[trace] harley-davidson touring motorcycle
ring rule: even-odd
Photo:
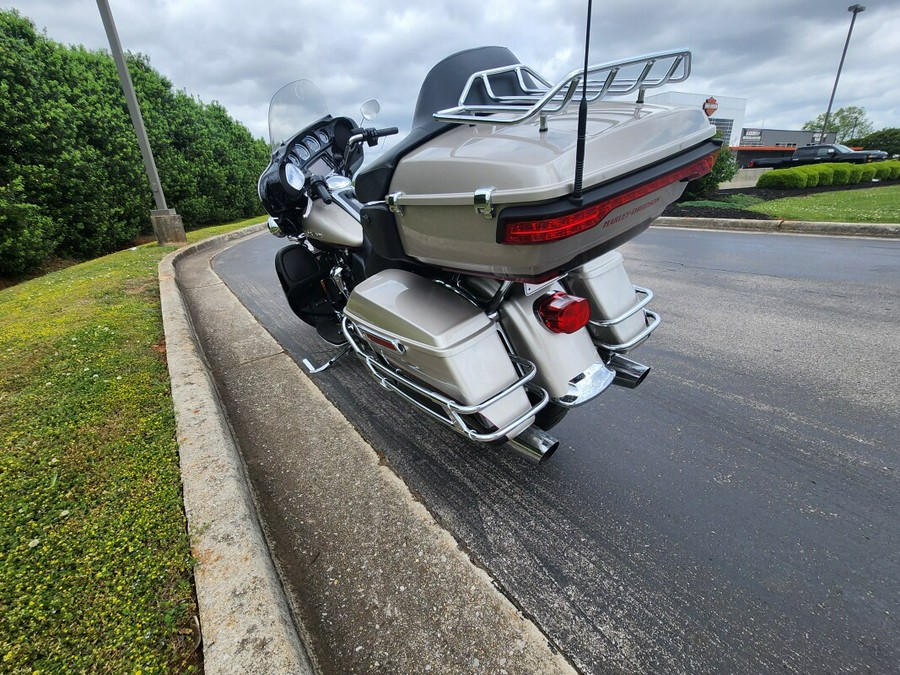
[[[703,111],[645,104],[645,90],[685,80],[690,73],[690,51],[663,52],[577,70],[552,85],[503,47],[482,47],[454,54],[432,68],[421,85],[410,134],[362,169],[364,147],[398,130],[358,126],[352,118],[329,116],[319,90],[308,79],[291,83],[274,94],[268,115],[273,154],[257,185],[273,234],[294,241],[278,251],[274,267],[292,311],[336,348],[335,356],[318,368],[304,361],[311,374],[321,371],[352,351],[376,381],[421,411],[476,442],[508,445],[534,462],[549,458],[559,443],[548,432],[570,408],[590,403],[611,385],[638,387],[650,369],[624,355],[642,344],[660,324],[660,316],[649,309],[652,291],[631,284],[617,248],[645,230],[684,191],[686,182],[710,171],[720,145]]]

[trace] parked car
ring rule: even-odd
[[[885,160],[889,157],[886,152],[878,150],[862,150],[856,151],[844,145],[838,144],[824,144],[799,147],[794,151],[791,157],[783,158],[762,158],[750,160],[748,168],[785,168],[823,162],[837,162],[866,163]]]

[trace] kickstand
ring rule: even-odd
[[[309,374],[316,374],[325,370],[331,366],[337,361],[351,350],[351,344],[347,344],[342,347],[338,353],[322,365],[318,367],[314,367],[308,359],[303,359],[302,362],[308,371]]]

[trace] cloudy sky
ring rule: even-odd
[[[153,66],[180,88],[206,102],[217,100],[257,136],[266,137],[266,109],[272,93],[283,84],[304,76],[319,84],[333,113],[357,117],[360,102],[377,97],[383,106],[377,124],[408,129],[418,88],[428,69],[446,54],[487,43],[506,46],[551,81],[578,67],[582,59],[586,0],[260,0],[109,0],[124,49],[148,55]],[[846,0],[658,0],[594,1],[591,62],[598,63],[672,48],[689,47],[694,53],[693,75],[678,90],[747,99],[745,127],[794,129],[825,111],[852,16]],[[864,106],[875,129],[900,126],[900,0],[870,0],[856,21],[833,107]],[[95,49],[108,47],[95,0],[0,0],[0,6],[15,7],[56,41]]]

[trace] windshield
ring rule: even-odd
[[[302,79],[290,83],[279,89],[271,99],[268,116],[270,147],[273,151],[285,141],[301,130],[321,119],[329,114],[324,98],[315,84],[309,80]]]

